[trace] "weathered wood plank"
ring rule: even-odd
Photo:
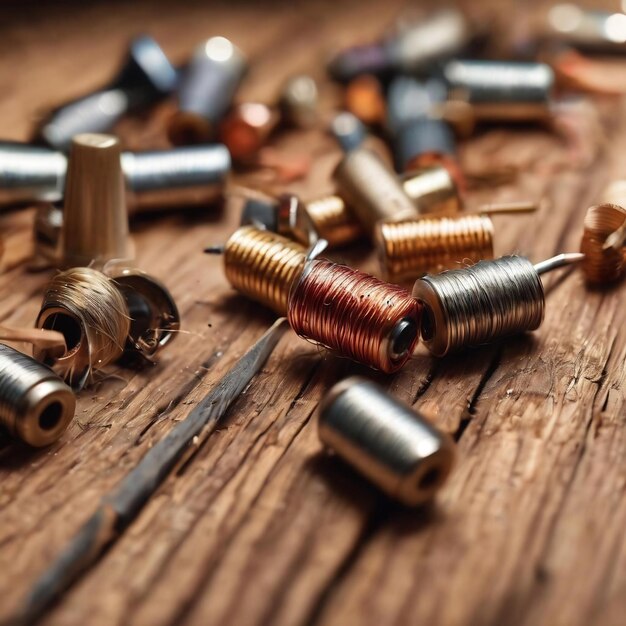
[[[314,414],[320,395],[340,377],[363,370],[293,337],[285,338],[260,375],[232,409],[226,422],[179,472],[170,478],[128,531],[44,621],[49,624],[320,624],[324,623],[559,624],[619,623],[625,608],[626,552],[620,535],[626,513],[624,502],[624,298],[620,291],[588,292],[577,270],[548,277],[547,320],[538,333],[437,361],[420,350],[408,367],[395,377],[375,377],[395,394],[432,414],[439,425],[458,436],[460,457],[457,469],[435,507],[416,513],[398,509],[338,461],[320,453]],[[223,240],[238,222],[235,209],[199,217],[168,216],[134,224],[139,264],[170,284],[182,312],[185,331],[161,356],[158,366],[137,372],[122,369],[80,397],[76,422],[59,444],[38,453],[11,444],[0,451],[0,619],[10,614],[34,579],[96,507],[99,500],[191,408],[273,319],[270,313],[232,293],[222,275],[219,259],[202,256],[203,244]],[[14,98],[0,103],[0,130],[5,137],[25,139],[36,109],[98,84],[113,72],[120,47],[139,24],[157,37],[174,59],[182,60],[196,41],[219,32],[233,38],[257,60],[240,97],[271,101],[284,77],[295,71],[311,71],[321,79],[320,63],[329,48],[380,32],[397,11],[397,3],[317,3],[273,11],[251,5],[210,10],[203,4],[155,9],[139,3],[116,11],[101,5],[78,8],[75,23],[44,6],[31,21],[17,21],[0,44],[3,68],[20,64],[24,71],[0,74]],[[600,104],[602,126],[610,142],[597,137],[598,157],[577,163],[562,138],[541,129],[486,130],[462,148],[463,163],[473,170],[513,165],[519,170],[516,182],[498,190],[472,192],[468,202],[545,196],[549,201],[536,217],[496,218],[496,253],[518,251],[538,260],[578,246],[582,216],[609,179],[626,174],[624,106],[609,102]],[[0,319],[12,324],[32,324],[48,273],[26,274],[18,262],[28,256],[29,212],[0,215],[0,229],[9,236],[9,262],[0,278]],[[339,154],[328,137],[280,135],[276,142],[286,153],[314,155],[317,164],[309,177],[292,187],[310,198],[330,189],[328,176]],[[120,128],[132,148],[165,145],[159,122],[159,111],[147,123],[125,122]],[[361,249],[337,254],[374,271],[377,263]],[[338,101],[337,90],[323,85],[324,113]],[[266,183],[267,174],[251,174],[237,182]]]

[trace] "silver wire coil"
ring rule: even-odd
[[[71,390],[52,370],[28,356],[0,343],[0,422],[10,434],[24,441],[30,445],[38,447],[48,445],[60,437],[74,416],[75,408],[75,398]]]
[[[413,294],[424,306],[422,321],[422,337],[425,344],[434,355],[443,356],[449,352],[486,343],[498,338],[538,328],[543,320],[545,301],[543,285],[539,275],[531,262],[527,258],[516,256],[507,256],[494,260],[482,261],[470,267],[447,271],[437,275],[428,275],[416,281]]]

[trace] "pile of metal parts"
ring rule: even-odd
[[[327,67],[331,78],[343,85],[341,110],[323,116],[317,83],[307,75],[290,76],[273,102],[239,102],[236,95],[249,67],[245,54],[227,38],[215,36],[200,44],[184,66],[176,68],[150,36],[131,41],[127,58],[110,84],[52,111],[34,131],[32,144],[0,144],[0,202],[5,207],[36,206],[34,233],[38,267],[59,268],[46,288],[35,324],[39,334],[16,328],[4,336],[34,343],[33,358],[0,344],[0,421],[10,434],[33,446],[47,446],[62,436],[74,414],[75,392],[100,379],[112,363],[151,361],[180,329],[180,314],[166,285],[135,266],[128,222],[138,213],[203,207],[224,199],[231,170],[265,165],[259,156],[277,133],[299,128],[332,134],[343,152],[333,175],[335,194],[305,199],[288,191],[272,197],[262,190],[245,190],[240,226],[227,241],[208,246],[206,252],[221,254],[226,278],[238,291],[282,316],[196,408],[147,455],[107,501],[119,504],[114,534],[99,526],[105,521],[98,511],[77,540],[89,560],[122,531],[200,433],[206,436],[264,362],[289,324],[296,333],[332,352],[388,374],[406,366],[420,341],[435,358],[540,327],[546,304],[541,274],[571,263],[579,263],[589,284],[605,284],[622,278],[626,268],[626,185],[616,180],[584,219],[581,248],[535,264],[521,256],[494,257],[494,214],[534,211],[541,198],[467,209],[467,190],[476,179],[458,156],[456,144],[484,125],[537,125],[551,133],[566,98],[593,89],[579,63],[594,63],[594,51],[626,53],[626,16],[585,12],[571,5],[559,5],[546,17],[541,37],[525,46],[521,61],[487,58],[489,32],[455,9],[443,10],[397,28],[382,39],[337,52]],[[392,497],[411,507],[429,501],[447,479],[455,458],[454,441],[421,412],[396,400],[372,381],[348,377],[329,390],[319,406],[319,440]],[[168,101],[166,126],[171,148],[139,152],[126,151],[112,131],[119,119]],[[34,615],[73,581],[76,562],[62,558],[34,590],[24,614]],[[369,241],[381,259],[378,277],[332,261],[332,249]]]

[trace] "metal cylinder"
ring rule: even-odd
[[[10,434],[32,446],[39,447],[51,444],[60,437],[74,417],[76,400],[70,388],[49,368],[34,359],[0,343],[0,422]]]
[[[424,343],[435,356],[443,356],[449,352],[486,343],[509,335],[537,329],[543,321],[545,302],[543,286],[539,273],[527,258],[516,256],[508,256],[493,260],[482,261],[470,267],[446,271],[440,274],[424,276],[415,282],[413,294],[424,306],[422,321],[422,338]]]
[[[411,171],[402,177],[402,185],[405,192],[412,200],[419,210],[420,215],[436,213],[455,213],[461,211],[463,207],[462,198],[455,178],[448,167],[441,165],[434,165],[430,167],[425,167]]]
[[[74,137],[69,159],[64,204],[64,217],[59,246],[61,263],[64,267],[87,266],[94,262],[103,264],[111,260],[129,259],[132,255],[129,235],[128,216],[124,188],[119,140],[115,136],[95,134],[84,134]]]
[[[444,76],[448,84],[451,99],[458,99],[471,103],[475,120],[494,121],[523,121],[544,120],[549,118],[552,93],[554,82],[554,73],[548,65],[541,63],[533,63],[502,61],[465,60],[456,60],[448,62],[444,69]]]
[[[127,189],[127,199],[131,213],[174,206],[196,206],[209,203],[222,195],[228,175],[231,169],[231,161],[228,149],[222,144],[203,145],[182,147],[166,150],[138,152],[124,152],[121,157],[121,162]]]
[[[548,13],[548,37],[583,50],[616,53],[626,53],[626,17],[623,13],[584,9],[572,3],[565,3],[553,6]]]
[[[456,184],[448,169],[441,166],[436,166],[410,172],[401,177],[401,183],[404,191],[418,208],[420,215],[441,212],[452,213],[458,212],[462,207],[462,201]],[[347,203],[338,195],[331,195],[305,203],[305,209],[313,228],[320,238],[326,239],[329,243],[329,247],[338,247],[352,242],[363,236],[364,230]]]
[[[175,145],[206,142],[214,137],[218,124],[232,103],[235,94],[247,68],[247,62],[242,52],[224,37],[213,37],[198,47],[180,82],[178,89],[178,110],[170,119],[168,125],[168,136]]]
[[[122,152],[121,163],[125,181],[129,211],[133,213],[175,206],[191,207],[208,203],[221,196],[231,167],[229,150],[223,144],[209,144],[161,150],[137,152]],[[61,152],[20,143],[0,142],[0,206],[15,206],[40,202],[57,202],[63,199],[68,158]]]
[[[315,125],[318,117],[318,88],[314,79],[307,75],[301,74],[290,77],[282,86],[279,98],[279,106],[281,113],[282,120],[286,125],[298,128],[309,128]]]
[[[452,439],[437,428],[422,415],[403,403],[389,396],[382,388],[370,381],[354,376],[338,383],[329,391],[320,404],[319,411],[318,431],[321,442],[360,472],[389,496],[409,506],[415,506],[430,500],[445,482],[455,462],[455,448]]]
[[[177,73],[155,40],[146,35],[133,40],[130,46],[127,60],[116,77],[109,86],[58,108],[47,117],[38,130],[38,136],[50,145],[58,149],[65,149],[69,147],[74,136],[81,133],[106,132],[125,114],[148,106],[172,92],[176,85],[178,78]]]
[[[343,152],[347,153],[360,147],[367,137],[367,131],[364,125],[356,116],[349,112],[345,111],[336,115],[331,122],[331,132],[337,141]]]
[[[447,122],[438,117],[433,117],[437,109],[447,97],[447,86],[440,80],[419,81],[415,78],[402,76],[394,79],[389,86],[387,98],[387,126],[391,139],[396,169],[401,172],[418,167],[425,161],[429,163],[446,160],[454,161],[456,150],[453,132]]]
[[[0,206],[16,206],[40,201],[53,202],[60,200],[63,196],[67,163],[65,155],[57,151],[15,142],[0,142]]]
[[[408,26],[383,42],[353,47],[339,53],[329,64],[329,72],[337,80],[348,81],[361,74],[412,73],[426,71],[436,62],[456,55],[469,45],[472,38],[472,30],[463,13],[455,9],[445,9],[434,13]]]
[[[441,119],[426,117],[409,122],[401,128],[400,132],[394,136],[393,143],[394,158],[397,170],[402,172],[420,167],[425,164],[440,162],[445,163],[450,161],[455,162],[456,148],[453,132],[448,124]]]
[[[220,138],[227,147],[234,161],[248,161],[256,157],[261,149],[267,142],[279,123],[280,119],[278,112],[265,104],[252,102],[235,105],[220,123]]]
[[[489,217],[481,215],[458,215],[460,216],[425,217],[397,222],[382,222],[377,226],[376,245],[385,279],[393,283],[404,283],[411,282],[427,273],[434,273],[487,259],[493,258],[493,223]]]
[[[364,148],[360,148],[348,153],[338,165],[334,173],[338,193],[346,202],[367,232],[372,236],[377,223],[382,220],[390,221],[414,217],[419,214],[413,202],[405,192],[400,181],[376,154]]]

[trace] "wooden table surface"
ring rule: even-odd
[[[579,270],[548,274],[545,323],[537,332],[446,359],[432,359],[422,349],[397,376],[376,376],[288,334],[222,424],[185,467],[168,478],[127,532],[42,620],[46,625],[295,624],[603,625],[624,623],[626,607],[626,442],[624,285],[605,291],[587,290]],[[172,215],[132,222],[138,266],[162,279],[172,290],[182,314],[184,332],[161,355],[157,366],[139,371],[117,368],[94,387],[80,394],[75,422],[57,444],[38,452],[6,441],[0,451],[0,620],[16,611],[29,587],[95,509],[101,498],[176,424],[269,325],[273,314],[236,294],[224,279],[220,259],[201,254],[204,244],[223,242],[238,224],[237,201],[192,216]],[[57,7],[34,3],[8,8],[0,36],[0,136],[25,141],[40,110],[103,83],[115,69],[129,36],[149,31],[176,62],[184,60],[197,42],[215,33],[230,37],[252,58],[252,68],[239,99],[272,101],[281,82],[293,72],[308,71],[321,81],[324,116],[329,116],[341,93],[324,78],[324,62],[330,49],[380,34],[401,11],[400,2],[330,2],[319,0],[297,6],[259,3],[70,3]],[[512,184],[470,194],[469,205],[486,200],[546,199],[538,214],[496,218],[496,254],[519,252],[536,261],[578,248],[584,211],[596,202],[608,180],[626,176],[626,108],[620,99],[588,103],[582,150],[546,128],[492,129],[478,134],[460,148],[464,165],[475,171],[512,167],[518,174]],[[434,505],[415,512],[396,507],[341,462],[321,453],[314,414],[321,395],[334,383],[352,372],[373,376],[394,395],[429,413],[458,440],[459,464]],[[0,282],[0,319],[8,325],[33,325],[49,272],[28,272],[32,210],[1,214],[0,231],[7,242]],[[312,157],[314,165],[307,179],[291,186],[309,199],[332,189],[329,174],[340,155],[332,140],[320,130],[278,136],[274,145],[288,155]],[[143,148],[166,146],[158,110],[147,118],[124,121],[119,130],[127,146]],[[511,25],[524,28],[524,11],[544,4],[491,2],[472,7],[496,15],[500,39]],[[377,266],[366,247],[333,255],[373,271]],[[267,171],[235,176],[236,183],[270,186]]]

